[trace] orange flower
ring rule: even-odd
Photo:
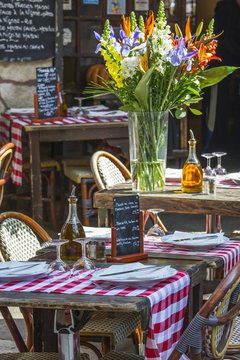
[[[188,16],[188,18],[185,29],[186,38],[186,42],[190,41],[192,37],[191,36],[190,23],[190,19]]]
[[[216,46],[217,48],[217,42],[216,40],[212,40],[211,42],[205,45],[202,43],[199,50],[198,57],[199,61],[199,65],[203,68],[204,67],[212,60],[217,60],[221,61],[221,59],[219,57],[215,56]]]
[[[151,36],[154,26],[155,21],[154,20],[154,15],[152,11],[146,21],[145,26],[145,39],[146,39]]]
[[[123,29],[125,32],[126,36],[130,37],[131,27],[130,21],[130,17],[129,17],[125,19],[124,15],[122,16],[123,18]]]

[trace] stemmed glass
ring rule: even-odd
[[[94,264],[86,255],[86,244],[92,239],[82,238],[79,238],[72,240],[79,243],[82,245],[82,257],[74,263],[72,271],[73,276],[76,271],[87,269],[85,270],[93,270],[95,269],[95,265]],[[80,275],[79,277],[81,277]]]
[[[216,174],[219,175],[226,175],[227,173],[226,169],[222,167],[221,162],[221,157],[227,154],[226,152],[214,152],[213,154],[217,157],[217,161],[218,163],[216,168],[214,169]]]
[[[165,235],[165,233],[162,227],[159,225],[158,220],[158,215],[160,212],[164,212],[164,210],[162,209],[149,209],[148,212],[152,214],[153,214],[154,218],[154,224],[148,231],[146,235],[148,237],[161,237]]]
[[[201,155],[203,157],[207,159],[207,164],[206,168],[203,169],[203,172],[204,176],[214,176],[216,175],[215,170],[211,168],[211,158],[215,156],[215,154],[213,153],[205,153]]]
[[[52,280],[57,280],[58,278],[56,272],[64,272],[67,274],[63,277],[69,278],[71,275],[71,270],[69,266],[61,259],[60,254],[60,249],[61,245],[69,241],[65,239],[52,239],[45,243],[49,246],[53,245],[56,246],[56,260],[51,263],[50,264],[47,270],[47,271],[50,276],[52,272],[53,274]]]

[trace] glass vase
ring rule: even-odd
[[[162,112],[130,112],[128,118],[129,140],[130,163],[131,167],[132,185],[133,191],[163,191],[165,184],[165,175],[167,155],[168,123],[168,111]]]

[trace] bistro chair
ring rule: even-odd
[[[35,255],[37,250],[41,248],[41,243],[50,240],[50,237],[42,227],[31,218],[23,214],[16,212],[7,212],[0,214],[0,261],[26,261]],[[32,334],[33,327],[31,310],[26,308],[20,308],[26,325],[27,333],[27,338],[26,345],[7,307],[1,307],[0,310],[7,325],[20,352],[27,351],[31,349],[33,341]]]
[[[239,341],[239,332],[237,332],[236,321],[240,312],[240,260],[231,270],[228,274],[220,283],[212,294],[192,320],[182,335],[175,348],[168,360],[177,360],[186,354],[193,360],[198,360],[206,358],[215,359],[240,359],[228,354],[229,345],[234,337]],[[119,353],[115,351],[106,355],[103,360],[118,360],[143,359],[143,358],[128,354],[123,352]]]
[[[105,151],[97,151],[92,155],[90,163],[91,168],[94,180],[99,190],[107,189],[113,186],[123,183],[127,183],[131,181],[131,174],[125,165],[117,158],[113,155]],[[158,223],[166,233],[168,231],[160,219],[158,217]],[[154,218],[153,214],[149,214],[151,218],[154,222]]]
[[[3,145],[0,150],[0,206],[1,204],[3,199],[4,191],[4,186],[7,182],[9,178],[8,171],[9,167],[11,163],[15,146],[13,143],[8,143],[4,145]]]
[[[16,212],[5,212],[0,215],[0,257],[2,261],[18,260],[19,261],[26,261],[34,256],[37,250],[41,247],[40,243],[49,240],[51,238],[44,229],[33,220],[27,216]],[[81,344],[87,346],[93,350],[100,359],[102,355],[93,344],[89,344],[89,342],[102,342],[102,353],[105,354],[114,349],[116,344],[132,333],[136,329],[140,327],[141,321],[141,316],[137,313],[126,313],[96,312],[88,322],[83,327],[80,331]],[[4,307],[0,309],[2,313],[17,346],[20,351],[26,351],[31,349],[33,344],[32,333],[33,324],[31,310],[21,308],[27,328],[27,342],[25,344],[14,322],[8,309]],[[133,340],[139,342],[139,337],[133,337]],[[140,335],[137,332],[136,336]]]

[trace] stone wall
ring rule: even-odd
[[[52,59],[48,60],[29,62],[0,62],[0,113],[8,108],[29,107],[34,107],[34,94],[36,91],[36,67],[45,67],[52,66]]]

